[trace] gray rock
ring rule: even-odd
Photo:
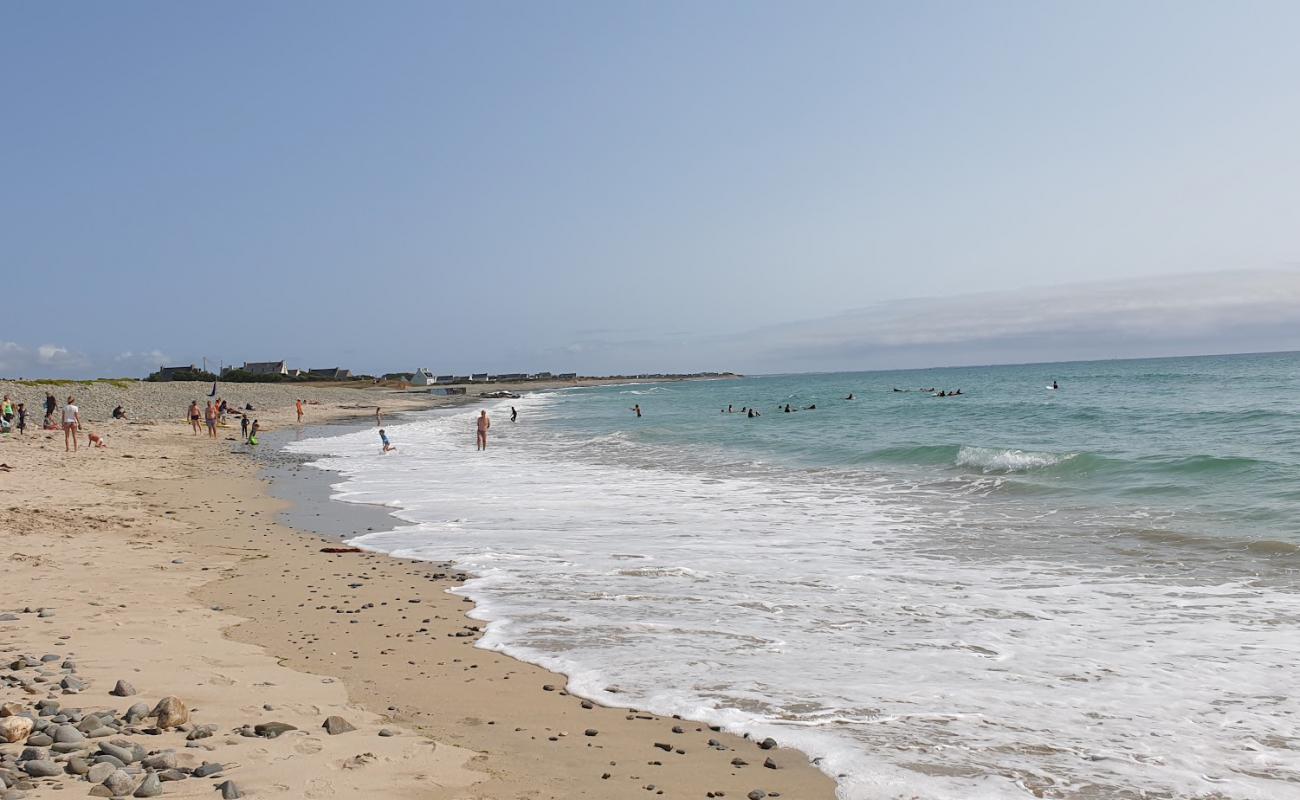
[[[87,781],[96,784],[100,784],[116,771],[118,767],[112,764],[102,762],[91,765],[85,774]]]
[[[732,766],[741,767],[747,766],[748,762],[741,758],[737,757],[732,759],[730,762]]]
[[[46,654],[41,657],[40,661],[44,663],[48,663],[56,661],[60,661],[61,657],[55,654]]]
[[[188,774],[178,769],[168,769],[157,774],[161,782],[165,782],[180,781],[189,778]]]
[[[594,737],[598,735],[598,730],[593,728],[589,728],[584,731],[584,735],[590,737]]]
[[[196,725],[186,736],[186,740],[191,741],[210,737],[215,734],[217,727],[215,724]]]
[[[124,714],[125,721],[129,724],[134,724],[144,719],[149,716],[150,706],[145,703],[135,703]]]
[[[258,724],[254,726],[254,732],[258,736],[270,739],[276,738],[286,732],[297,730],[296,726],[281,722],[271,722]]]
[[[113,797],[112,791],[106,786],[101,784],[93,787],[88,793],[89,796],[96,797]]]
[[[157,770],[175,769],[178,765],[178,761],[176,753],[170,750],[166,750],[146,757],[142,761],[142,765],[148,769]]]
[[[67,761],[67,770],[70,774],[77,775],[84,775],[88,773],[90,767],[90,763],[86,758],[79,756],[72,756]]]
[[[217,787],[221,792],[222,800],[236,800],[244,796],[233,781],[227,780]]]
[[[112,727],[102,726],[94,729],[88,732],[87,736],[92,739],[115,735],[118,731]]]
[[[761,741],[758,745],[760,749],[766,750],[778,748],[777,742],[769,737]]]
[[[56,742],[51,746],[51,750],[55,753],[62,754],[76,753],[81,751],[90,749],[91,745],[86,742]]]
[[[777,764],[772,758],[769,757],[764,760],[763,767],[771,769],[778,769],[780,768]]]
[[[72,725],[65,723],[54,729],[53,737],[53,742],[66,743],[75,743],[84,741],[86,738],[85,734]]]
[[[10,613],[0,614],[0,621],[10,622],[19,620],[19,617],[17,615]]]
[[[748,800],[762,800],[768,795],[762,790],[757,789],[748,793],[747,796]]]
[[[60,685],[63,689],[65,693],[74,694],[84,690],[86,686],[85,682],[73,675],[67,675],[60,681]]]
[[[87,734],[96,729],[103,726],[98,715],[88,714],[81,718],[75,725],[76,729]]]
[[[50,736],[44,733],[37,733],[28,737],[27,744],[38,747],[49,747],[54,741]]]
[[[398,732],[392,729],[388,728],[381,728],[378,732],[379,737],[393,737],[398,735]]]
[[[116,769],[124,768],[126,765],[123,761],[111,755],[101,753],[93,758],[93,764],[106,763],[111,765]]]
[[[55,612],[53,609],[43,608],[38,613],[38,618],[46,619],[55,617]]]
[[[322,727],[332,736],[354,731],[357,729],[343,718],[339,716],[330,716],[325,721]]]
[[[192,775],[197,778],[202,778],[217,774],[224,770],[224,766],[220,763],[204,761],[198,768],[193,770]]]
[[[134,797],[142,798],[147,797],[154,797],[162,794],[162,787],[160,779],[158,775],[154,773],[149,773],[142,782],[133,794]]]
[[[56,762],[46,759],[25,761],[20,768],[28,775],[32,777],[53,777],[63,774],[63,770]]]
[[[19,761],[40,760],[47,758],[47,753],[43,748],[32,746],[23,748],[18,758]]]
[[[118,680],[110,693],[115,696],[122,697],[128,697],[137,694],[135,687],[130,683],[124,680]]]
[[[109,789],[113,796],[123,796],[131,794],[135,787],[135,780],[128,773],[120,769],[111,774],[102,784]]]
[[[134,751],[128,746],[123,746],[108,742],[101,742],[99,745],[100,752],[106,755],[111,756],[123,764],[130,764],[137,760]]]

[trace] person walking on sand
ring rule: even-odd
[[[193,400],[187,412],[187,416],[190,422],[192,429],[192,435],[198,435],[201,415],[197,400]]]
[[[482,410],[479,417],[476,422],[477,430],[477,443],[476,450],[482,451],[487,449],[487,444],[488,432],[491,423],[486,410]]]
[[[304,415],[303,402],[301,399],[296,399],[296,405],[297,421],[301,423]]]
[[[63,422],[62,426],[65,433],[65,451],[70,450],[74,452],[78,450],[78,432],[81,424],[79,409],[76,405],[73,397],[69,396],[63,410],[62,418]]]
[[[20,434],[25,434],[26,426],[26,412],[24,403],[19,403],[17,407],[18,420],[17,424],[17,428]]]
[[[204,412],[204,417],[208,433],[211,438],[217,438],[217,410],[212,401],[208,400]]]

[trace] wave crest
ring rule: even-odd
[[[1005,449],[963,446],[957,452],[956,461],[957,466],[978,468],[985,472],[1020,472],[1050,467],[1075,458],[1077,453],[1057,454],[1059,453],[1025,451],[1017,449]]]

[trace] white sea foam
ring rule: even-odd
[[[1078,454],[1059,454],[1047,452],[1034,452],[1015,449],[1002,449],[966,446],[961,446],[956,458],[956,465],[977,468],[987,472],[1017,472],[1053,466],[1073,458]]]
[[[481,644],[569,674],[574,692],[594,699],[702,719],[802,747],[838,776],[844,798],[1089,798],[1155,796],[1294,799],[1300,776],[1300,704],[1291,686],[1298,651],[1295,596],[1242,581],[1200,584],[1060,560],[981,557],[958,497],[937,520],[930,501],[900,485],[876,495],[829,474],[696,472],[583,457],[603,444],[561,442],[538,426],[497,423],[490,451],[473,452],[472,414],[461,412],[388,428],[399,454],[383,456],[372,431],[296,443],[290,449],[323,455],[317,465],[344,472],[341,499],[390,505],[406,525],[353,540],[358,545],[407,557],[454,560],[479,576],[462,590],[477,601],[476,616],[492,621]],[[547,417],[545,398],[513,401],[526,419]]]

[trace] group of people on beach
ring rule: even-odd
[[[68,396],[61,412],[58,401],[52,393],[47,392],[45,400],[45,415],[41,429],[52,431],[62,429],[65,434],[65,451],[74,452],[79,449],[79,438],[82,431],[82,422],[79,408],[73,396]],[[20,435],[26,435],[27,426],[27,412],[26,403],[16,402],[6,393],[0,400],[0,433],[7,434],[15,431]],[[99,433],[87,432],[88,446],[107,447],[106,442]],[[120,405],[115,411],[114,418],[119,418],[116,412],[121,410]]]

